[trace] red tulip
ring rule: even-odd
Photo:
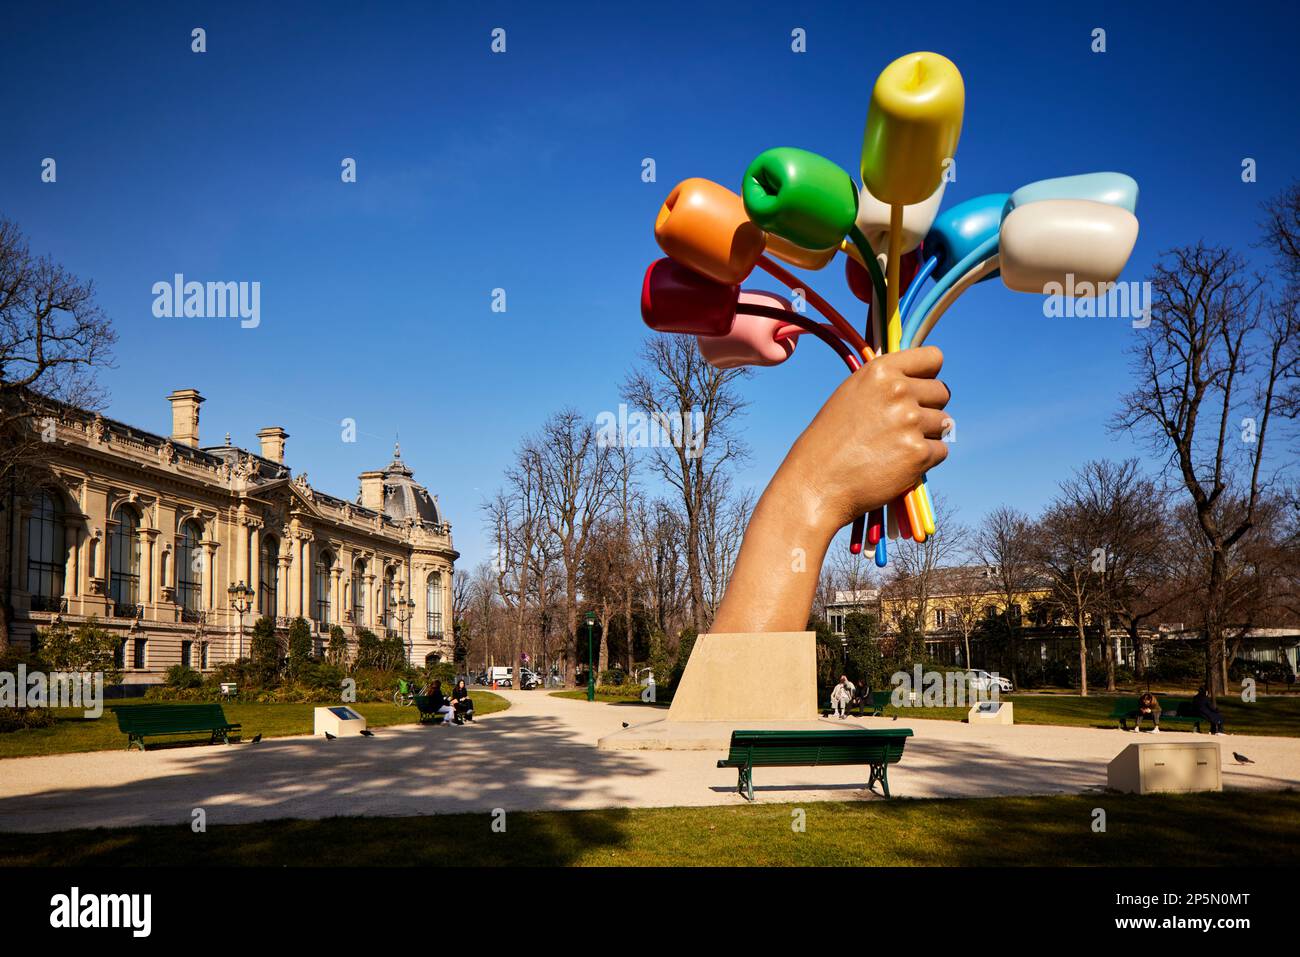
[[[663,333],[682,333],[706,336],[724,336],[730,331],[735,315],[740,287],[716,282],[689,269],[668,258],[663,258],[651,263],[645,274],[641,297],[641,311],[644,322],[651,328]]]

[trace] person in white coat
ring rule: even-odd
[[[856,692],[856,687],[844,674],[834,688],[831,694],[832,711],[842,719],[846,718],[846,711]]]

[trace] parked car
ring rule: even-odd
[[[966,674],[971,688],[981,692],[989,692],[996,686],[1001,694],[1013,691],[1013,684],[1009,679],[983,670],[973,669]]]
[[[520,684],[521,690],[531,690],[543,685],[543,678],[537,673],[525,667],[520,669]]]

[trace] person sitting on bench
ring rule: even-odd
[[[857,688],[850,703],[850,708],[857,708],[866,712],[872,710],[873,705],[871,688],[868,679],[863,679],[863,684]]]
[[[464,680],[459,679],[453,689],[451,696],[451,701],[455,714],[455,723],[460,724],[473,720],[473,705]]]
[[[846,675],[842,675],[832,691],[831,695],[832,713],[838,714],[841,719],[846,719],[846,711],[853,699],[856,688]]]
[[[1138,709],[1129,713],[1126,717],[1135,719],[1134,731],[1140,732],[1143,718],[1148,716],[1153,724],[1152,733],[1159,733],[1159,719],[1161,708],[1156,696],[1149,691],[1143,693],[1139,700]]]
[[[434,711],[443,715],[443,726],[449,726],[453,723],[454,709],[443,694],[440,680],[434,680],[422,690],[422,695],[433,698]]]
[[[1208,696],[1205,686],[1201,686],[1189,705],[1189,716],[1204,718],[1210,724],[1210,734],[1222,734],[1224,723],[1222,714],[1214,705]]]

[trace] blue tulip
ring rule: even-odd
[[[924,243],[924,252],[927,257],[934,256],[938,261],[934,276],[938,280],[987,240],[998,236],[1004,210],[1010,198],[1008,193],[995,193],[972,198],[954,206],[938,215]]]
[[[1138,184],[1133,178],[1123,173],[1111,172],[1099,172],[1041,180],[1023,186],[1012,193],[1007,205],[1007,212],[1016,207],[1039,201],[1064,199],[1089,200],[1123,208],[1135,214],[1138,195]]]

